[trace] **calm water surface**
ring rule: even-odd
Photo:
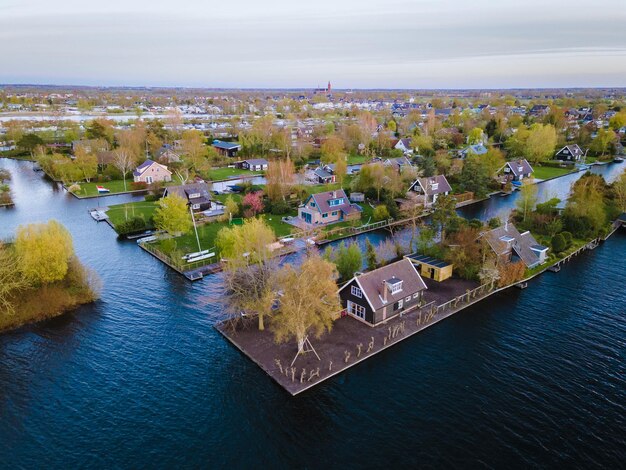
[[[221,317],[219,276],[191,284],[130,243],[118,241],[109,226],[93,222],[87,212],[97,200],[78,201],[33,172],[29,163],[0,160],[0,165],[13,171],[16,209],[0,212],[0,238],[11,234],[20,223],[58,218],[71,230],[79,257],[98,272],[105,283],[101,301],[62,317],[0,336],[0,468],[21,468],[272,467],[385,467],[404,465],[432,467],[624,467],[626,427],[626,232],[622,231],[592,253],[583,254],[557,274],[544,274],[523,291],[511,289],[434,327],[301,396],[292,399],[216,333],[212,326]],[[486,218],[507,213],[514,204],[507,198],[497,198],[464,210],[466,216]],[[542,185],[542,191],[566,194],[576,175]],[[128,201],[132,196],[101,198],[100,204]],[[621,168],[609,167],[599,170],[612,179]]]

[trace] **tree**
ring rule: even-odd
[[[370,242],[369,238],[366,238],[366,261],[368,270],[373,270],[377,268],[378,264],[377,253],[374,245]]]
[[[616,197],[616,201],[619,209],[622,212],[626,212],[626,170],[613,184],[613,190]]]
[[[295,182],[295,167],[291,159],[287,158],[286,160],[280,160],[272,161],[269,165],[266,174],[266,189],[269,200],[273,203],[280,201],[285,201],[288,193]]]
[[[498,217],[494,217],[488,220],[488,226],[490,229],[494,229],[500,227],[502,223],[500,219]]]
[[[316,253],[310,253],[298,269],[289,263],[279,270],[276,278],[277,288],[282,294],[279,298],[279,306],[271,321],[271,326],[276,342],[281,343],[295,339],[298,346],[298,352],[302,351],[307,336],[311,334],[318,338],[326,331],[330,331],[334,320],[341,308],[337,294],[337,287],[334,280],[337,275],[336,267],[331,263],[321,258]]]
[[[347,172],[347,161],[345,157],[339,157],[335,163],[335,167],[334,172],[336,179],[339,184],[343,184],[343,182]]]
[[[351,278],[354,274],[356,272],[360,270],[362,266],[362,258],[360,248],[354,243],[347,245],[342,241],[336,250],[329,249],[327,255],[327,259],[336,265],[340,278],[345,281]]]
[[[407,195],[407,200],[401,204],[400,210],[403,217],[410,219],[412,227],[411,238],[409,244],[409,249],[413,251],[413,243],[415,238],[417,234],[417,227],[418,217],[422,214],[424,210],[424,205],[416,198],[418,197],[413,196],[413,192],[410,192],[410,195]]]
[[[239,210],[239,207],[237,203],[230,194],[224,202],[224,212],[222,216],[220,216],[220,221],[227,221],[238,214]]]
[[[274,274],[276,270],[277,260],[272,253],[272,246],[276,238],[272,229],[261,219],[248,219],[243,225],[224,228],[219,231],[216,240],[216,247],[223,261],[224,271],[224,279],[227,307],[230,312],[238,315],[242,313],[258,315],[258,330],[264,330],[264,317],[271,312],[275,299]]]
[[[489,177],[491,178],[495,178],[499,170],[503,168],[505,164],[504,156],[501,150],[492,147],[488,150],[486,154],[481,157],[481,161],[486,169]]]
[[[610,129],[609,130],[602,128],[598,130],[597,135],[592,141],[589,149],[597,155],[603,156],[609,151],[611,147],[615,142],[617,137],[614,131]]]
[[[548,124],[544,125],[536,123],[531,126],[524,147],[524,151],[527,159],[532,163],[536,164],[547,160],[552,157],[557,141],[557,135],[554,126]]]
[[[468,137],[468,144],[472,145],[474,144],[478,144],[483,142],[483,129],[479,128],[474,128],[469,132]]]
[[[609,123],[610,128],[616,131],[625,126],[626,126],[626,111],[621,111],[610,118]]]
[[[435,232],[431,226],[427,225],[423,225],[420,229],[418,236],[417,243],[417,251],[420,253],[428,253],[433,246],[435,242]]]
[[[184,156],[183,158],[187,163],[189,167],[197,172],[205,171],[209,168],[208,161],[206,157],[207,151],[205,144],[205,137],[200,131],[194,130],[188,130],[183,132],[181,142],[182,151]]]
[[[176,194],[172,194],[160,199],[157,204],[158,206],[155,210],[153,218],[156,229],[162,230],[173,236],[179,236],[189,232],[192,227],[192,222],[186,200]]]
[[[324,140],[321,146],[321,156],[322,162],[327,163],[334,163],[343,157],[345,160],[345,144],[342,138],[335,134],[330,136]]]
[[[457,217],[456,210],[456,203],[454,197],[450,195],[440,195],[436,200],[433,206],[434,212],[433,210],[432,218],[433,222],[437,225],[441,232],[441,239],[442,243],[445,241],[447,228],[451,221]]]
[[[88,182],[97,175],[98,164],[97,157],[91,153],[87,152],[81,145],[75,150],[75,157],[74,164],[80,172],[84,180]]]
[[[525,222],[528,216],[533,210],[537,203],[537,185],[533,184],[524,184],[520,190],[520,195],[516,201],[516,205],[518,209],[522,214],[522,220]]]
[[[478,156],[470,155],[464,163],[463,168],[459,176],[460,190],[473,192],[476,197],[481,198],[485,196],[488,192],[489,184],[490,180],[488,170],[485,164]]]
[[[127,190],[126,179],[127,174],[134,168],[134,161],[131,152],[127,149],[123,147],[119,147],[114,151],[113,164],[120,172],[123,176],[124,188],[125,192]]]
[[[27,287],[26,279],[21,274],[18,259],[14,252],[0,243],[0,315],[5,314],[10,315],[14,313],[14,306],[12,299],[18,294],[21,289]]]
[[[32,133],[28,133],[30,134],[26,134],[17,141],[17,147],[29,152],[32,156],[34,151],[37,146],[44,145],[43,139],[36,134]]]
[[[559,253],[563,252],[566,248],[566,241],[563,235],[559,233],[555,235],[554,235],[551,240],[551,244],[552,248],[555,253]]]
[[[376,221],[381,221],[389,219],[390,216],[387,207],[384,205],[379,205],[374,208],[373,215],[373,219]]]
[[[47,223],[37,223],[18,227],[15,243],[15,249],[22,275],[35,284],[44,284],[62,280],[68,272],[68,264],[74,253],[72,239],[70,234],[65,227],[55,220],[51,220]]]
[[[263,193],[260,191],[247,193],[243,198],[242,205],[244,217],[249,218],[253,217],[262,212],[264,208],[262,197]]]

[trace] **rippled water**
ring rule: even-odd
[[[0,160],[0,165],[15,172],[16,209],[0,212],[0,237],[12,233],[19,223],[56,217],[71,229],[80,258],[99,272],[105,283],[102,300],[65,316],[0,336],[0,467],[49,468],[98,467],[127,468],[160,467],[387,467],[405,465],[432,467],[623,467],[625,453],[626,231],[617,234],[595,251],[583,254],[557,274],[548,273],[533,281],[525,291],[510,289],[435,326],[306,393],[292,399],[230,345],[211,326],[221,317],[219,276],[191,284],[136,247],[135,243],[118,241],[109,227],[92,221],[86,211],[98,201],[79,201],[47,183],[25,163]],[[483,216],[504,212],[511,201],[499,197],[476,209]],[[100,203],[121,202],[131,197],[102,198]],[[546,184],[562,190],[568,182]]]

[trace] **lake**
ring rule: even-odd
[[[209,467],[214,468],[309,468],[421,466],[426,467],[622,467],[625,454],[626,418],[626,288],[626,231],[622,230],[596,250],[582,254],[556,274],[548,273],[531,282],[527,290],[510,289],[466,310],[293,399],[212,328],[223,316],[219,274],[192,284],[138,248],[134,242],[119,241],[110,227],[94,222],[87,212],[98,200],[78,200],[32,170],[32,163],[0,159],[0,166],[12,171],[16,208],[0,211],[0,237],[11,235],[19,224],[55,218],[65,224],[73,235],[77,254],[104,279],[102,300],[58,318],[0,335],[0,461],[5,468],[73,468],[78,467],[135,468]],[[495,198],[460,210],[467,217],[506,216],[517,195]],[[577,174],[540,184],[541,195],[566,195]],[[617,177],[624,164],[593,168],[609,178]],[[137,199],[126,195],[101,198],[99,204],[114,204]]]

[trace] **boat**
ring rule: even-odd
[[[622,157],[616,156],[615,158],[614,156],[613,162],[616,163],[621,163],[625,161],[624,157]]]
[[[187,259],[198,257],[209,253],[209,250],[201,250],[203,251],[191,253],[183,255],[182,258],[184,260],[189,260]]]
[[[154,236],[143,237],[138,239],[136,243],[139,244],[145,243],[152,242],[157,240],[157,237],[153,235]]]
[[[90,213],[91,217],[98,222],[108,219],[108,217],[106,213],[102,210],[91,210]]]
[[[144,238],[153,235],[155,232],[153,230],[149,230],[138,234],[134,234],[128,235],[126,237],[127,239],[132,240],[140,238]]]
[[[211,258],[215,256],[215,253],[211,252],[204,254],[203,255],[186,259],[187,263],[190,263],[207,259]]]

